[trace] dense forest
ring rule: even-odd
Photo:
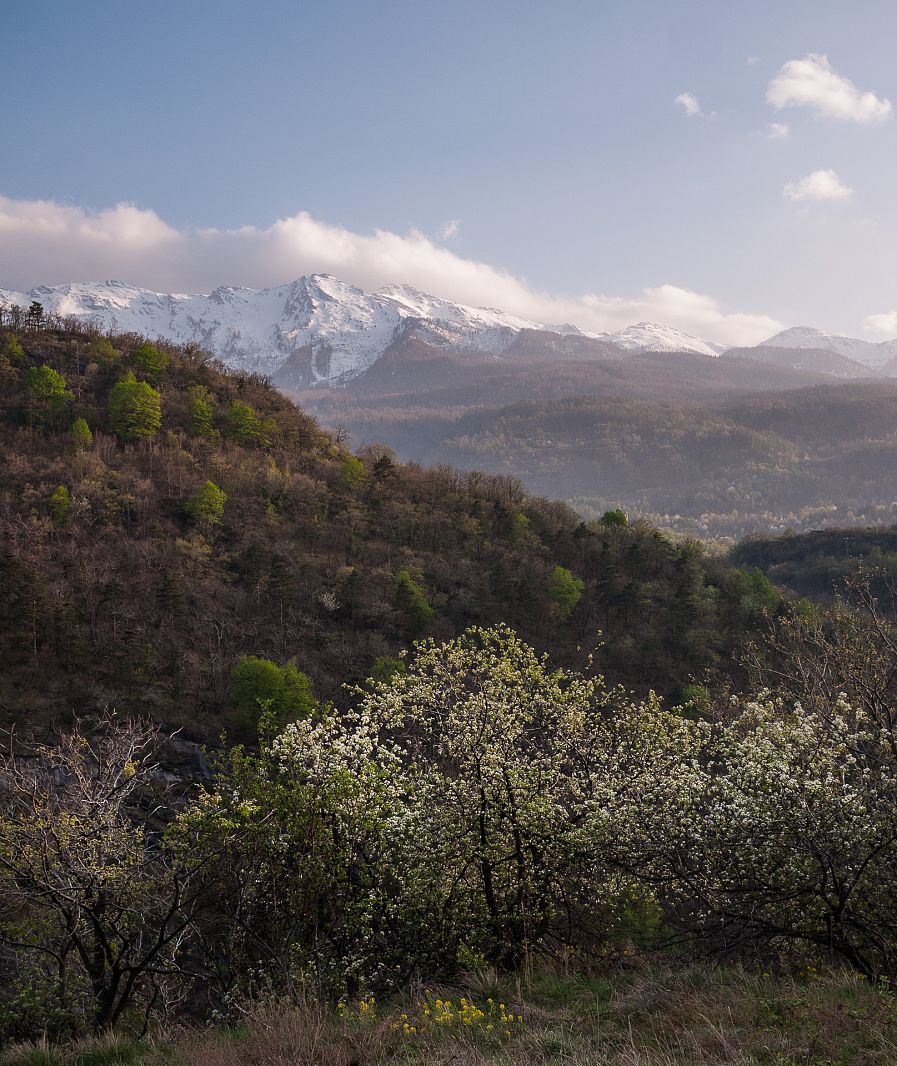
[[[149,345],[140,338],[45,330],[5,336],[2,355],[0,571],[4,591],[0,605],[0,708],[7,723],[39,721],[109,705],[148,714],[197,738],[217,737],[233,708],[233,670],[244,655],[294,667],[310,678],[317,699],[339,699],[343,683],[361,680],[421,635],[452,636],[470,624],[506,623],[567,666],[582,666],[590,652],[608,677],[644,691],[652,685],[675,699],[690,682],[712,678],[776,596],[763,578],[725,566],[692,542],[673,544],[650,527],[607,520],[584,523],[566,506],[529,495],[515,478],[401,464],[386,448],[365,448],[355,455],[261,379],[224,371],[199,349]]]

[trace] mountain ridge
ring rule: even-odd
[[[408,339],[409,333],[436,350],[475,352],[492,360],[515,354],[523,334],[546,334],[545,346],[555,353],[569,347],[581,354],[581,342],[595,342],[590,354],[623,356],[634,351],[688,352],[715,357],[723,349],[671,327],[643,322],[616,333],[598,333],[570,325],[547,325],[489,307],[475,307],[434,297],[406,284],[387,285],[369,294],[328,274],[310,274],[274,288],[257,289],[221,285],[207,294],[161,293],[119,281],[38,286],[26,293],[0,289],[0,305],[26,307],[36,299],[48,312],[105,329],[161,337],[176,343],[200,343],[230,367],[259,372],[272,378],[291,360],[303,385],[340,385],[364,373],[394,344]]]

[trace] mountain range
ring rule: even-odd
[[[787,329],[755,347],[730,349],[657,323],[642,322],[618,332],[597,333],[573,326],[540,323],[494,309],[468,306],[427,295],[408,285],[390,285],[370,294],[326,274],[314,274],[268,290],[221,286],[207,295],[163,294],[117,281],[41,286],[24,293],[0,289],[0,305],[26,307],[36,299],[49,312],[105,329],[202,344],[229,366],[262,373],[287,389],[342,385],[364,374],[385,357],[414,353],[416,358],[464,354],[469,361],[495,364],[555,360],[615,360],[640,352],[686,353],[711,358],[722,354],[842,378],[897,375],[897,340],[876,343],[829,334],[806,326]]]

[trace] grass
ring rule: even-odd
[[[16,1047],[0,1054],[0,1066],[336,1066],[518,1066],[554,1063],[570,1066],[890,1066],[897,1061],[897,998],[845,972],[812,973],[798,977],[751,974],[734,967],[698,966],[678,969],[638,968],[611,978],[539,972],[528,980],[512,982],[472,978],[464,988],[428,990],[385,1005],[352,1003],[340,1010],[267,1004],[253,1009],[239,1027],[173,1032],[151,1044],[107,1037],[57,1048],[45,1044]]]

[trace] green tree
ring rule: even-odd
[[[566,620],[580,601],[584,588],[583,580],[575,577],[568,569],[556,565],[549,575],[549,594],[561,619]]]
[[[241,401],[232,401],[228,408],[226,416],[226,423],[228,435],[238,442],[246,444],[261,444],[266,443],[265,428],[263,421],[252,406]]]
[[[235,723],[240,739],[250,740],[255,738],[262,715],[269,715],[272,726],[280,730],[289,722],[310,716],[316,707],[310,679],[291,660],[281,666],[270,660],[245,654],[237,660],[231,674],[231,699],[235,712]]]
[[[47,365],[29,368],[26,374],[25,381],[29,414],[33,420],[47,427],[51,427],[57,424],[65,414],[73,397],[71,392],[67,389],[66,381],[62,374]]]
[[[203,386],[194,386],[190,391],[190,416],[189,431],[192,435],[211,439],[218,436],[218,431],[215,426],[215,411],[209,390]]]
[[[51,494],[48,501],[49,508],[54,527],[60,528],[67,524],[69,517],[72,503],[70,494],[65,485],[59,485]]]
[[[344,461],[341,468],[340,477],[341,483],[347,487],[353,487],[362,485],[368,480],[368,471],[363,461],[356,456],[350,454]]]
[[[132,372],[128,372],[123,378],[114,385],[109,394],[108,407],[110,426],[118,437],[123,440],[137,440],[149,437],[155,434],[161,426],[161,394],[146,381],[137,381]]]
[[[208,479],[187,501],[185,505],[185,511],[196,524],[206,526],[219,525],[223,516],[225,505],[228,497],[220,487]]]
[[[98,336],[92,339],[88,347],[87,356],[89,362],[95,363],[101,366],[107,366],[116,363],[120,358],[120,353],[112,344],[108,337]]]
[[[169,359],[168,355],[150,342],[144,342],[132,354],[132,364],[149,379],[155,381],[168,365]]]
[[[79,417],[74,420],[70,429],[70,437],[72,445],[76,453],[84,451],[90,448],[93,442],[93,434],[86,420],[82,417]]]
[[[6,337],[0,350],[0,353],[7,359],[11,366],[18,368],[24,364],[25,358],[25,353],[23,348],[18,339],[11,334]]]
[[[604,512],[600,518],[600,522],[603,526],[610,527],[621,527],[628,524],[628,519],[626,514],[622,509],[616,508]]]
[[[424,591],[407,568],[402,568],[396,573],[394,607],[401,617],[403,627],[411,633],[420,633],[429,625],[435,613],[427,599]]]

